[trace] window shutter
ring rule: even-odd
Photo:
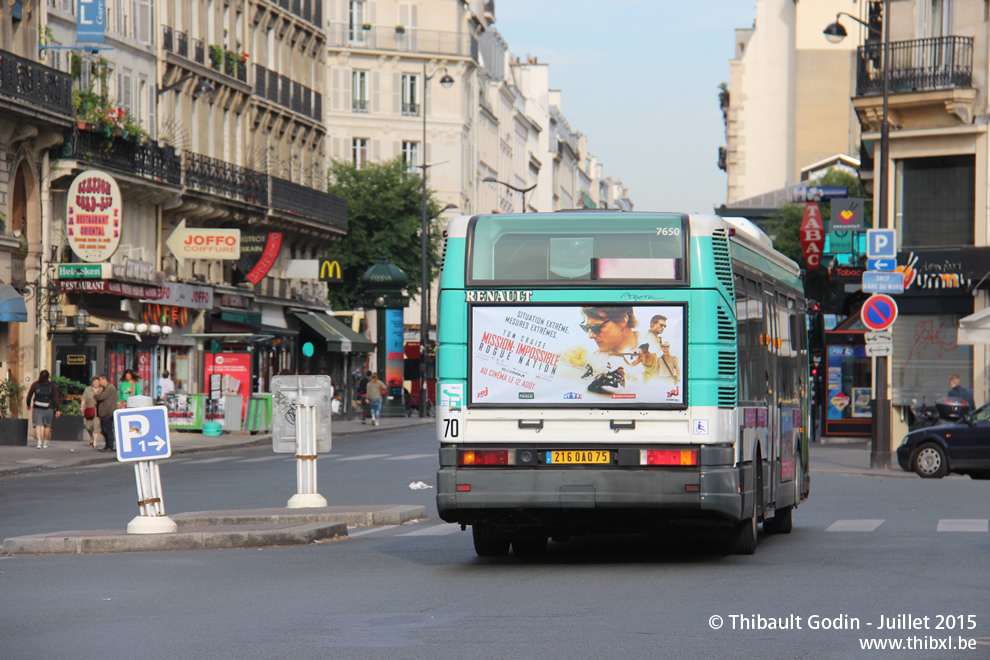
[[[61,10],[67,12],[71,14],[74,13],[74,4],[75,4],[74,0],[61,0]]]
[[[132,74],[128,71],[125,70],[123,77],[123,89],[120,100],[121,106],[128,112],[132,114],[133,88]]]
[[[377,22],[376,18],[377,14],[377,2],[374,0],[368,0],[367,4],[368,14],[366,17],[366,22],[376,26]]]
[[[338,22],[338,0],[326,0],[327,21],[332,24]],[[318,26],[322,28],[324,26]]]
[[[150,138],[153,140],[157,140],[156,106],[157,98],[156,88],[155,85],[148,85],[147,90],[148,122],[146,128]]]
[[[393,73],[393,113],[397,115],[401,113],[402,89],[402,73]]]
[[[151,0],[139,0],[135,13],[135,25],[136,23],[135,35],[138,40],[143,43],[148,44],[152,43],[153,27],[152,9]]]
[[[332,146],[331,153],[331,158],[334,160],[341,160],[341,139],[338,137],[333,137],[331,141]]]
[[[380,162],[380,144],[381,140],[377,139],[371,139],[371,148],[370,161],[375,162]]]
[[[331,85],[332,89],[330,106],[332,111],[340,111],[342,98],[341,79],[341,71],[339,67],[333,67],[331,70]]]
[[[394,149],[392,157],[394,158],[403,156],[402,145],[402,141],[395,141],[393,144],[393,149]]]
[[[113,31],[124,36],[125,31],[124,14],[124,4],[125,0],[118,0],[115,4],[114,24],[112,32]]]
[[[342,85],[342,110],[346,112],[350,112],[352,105],[352,88],[350,83],[352,76],[352,70],[349,66],[342,68],[342,80],[345,81]]]
[[[406,27],[410,26],[410,7],[409,3],[402,2],[404,3],[399,3],[399,16],[398,25],[406,26]]]
[[[372,113],[380,113],[380,72],[377,70],[373,70],[371,76],[371,109]]]

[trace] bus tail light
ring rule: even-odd
[[[458,465],[463,466],[484,466],[509,465],[509,450],[458,450]]]
[[[640,464],[645,465],[692,466],[697,464],[697,450],[640,450]]]
[[[471,492],[471,485],[469,484],[457,484],[456,487],[456,492]]]

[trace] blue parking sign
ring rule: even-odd
[[[152,460],[170,457],[171,453],[168,419],[168,409],[164,406],[148,407],[116,410],[113,414],[116,443],[117,460],[121,462]]]
[[[867,256],[871,259],[895,259],[897,254],[897,238],[895,229],[869,229],[867,232]]]

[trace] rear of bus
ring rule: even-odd
[[[595,212],[458,217],[447,229],[438,305],[437,386],[437,431],[440,444],[437,501],[441,519],[473,527],[476,548],[481,555],[505,554],[511,542],[517,554],[542,551],[548,538],[600,532],[647,531],[671,519],[694,518],[737,524],[752,510],[753,478],[741,469],[737,446],[735,339],[731,266],[724,222],[716,216]]]

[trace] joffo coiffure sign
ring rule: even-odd
[[[122,226],[122,197],[118,186],[113,177],[103,171],[87,170],[76,177],[70,186],[67,201],[66,231],[70,249],[84,262],[105,262],[112,256],[119,245]]]

